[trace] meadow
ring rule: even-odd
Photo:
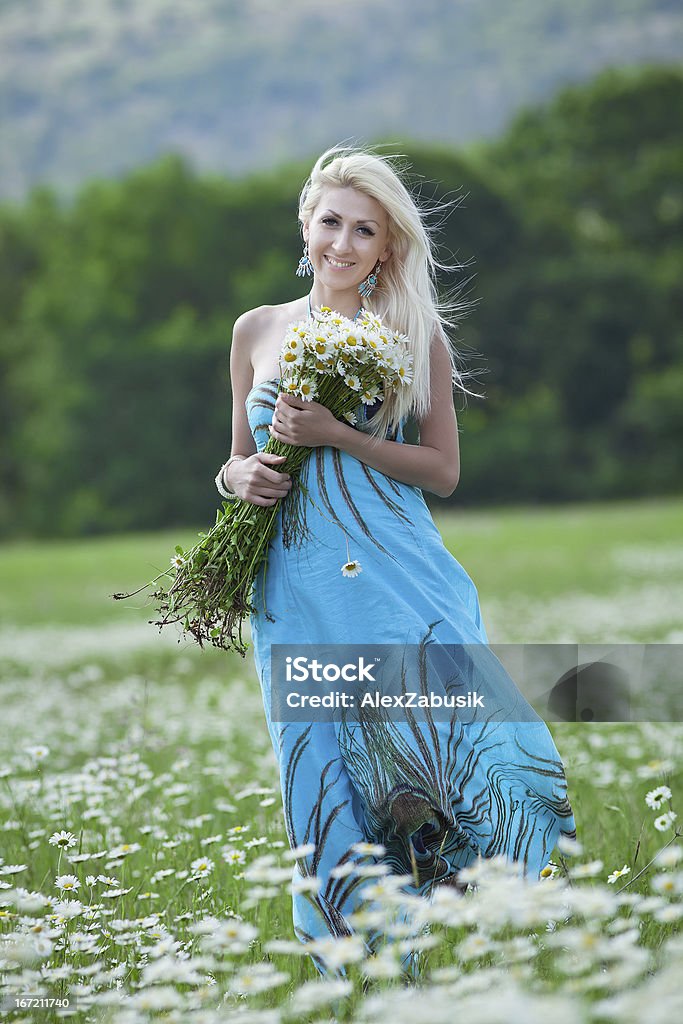
[[[367,874],[377,876],[369,893],[389,919],[406,910],[415,928],[389,924],[387,945],[369,958],[361,938],[371,915],[355,921],[356,935],[328,943],[323,952],[340,977],[322,979],[291,932],[292,859],[284,831],[277,771],[252,658],[197,647],[170,627],[158,632],[144,596],[115,604],[109,595],[137,587],[167,567],[176,543],[189,548],[198,532],[187,529],[153,534],[1,546],[0,639],[0,1005],[9,1020],[71,1020],[135,1024],[149,1020],[277,1024],[281,1021],[413,1021],[418,983],[421,1014],[435,1024],[459,1018],[488,1023],[670,1022],[683,1014],[682,859],[677,807],[681,788],[681,722],[553,723],[550,727],[566,767],[579,841],[557,850],[543,880],[527,885],[504,862],[486,860],[468,870],[466,896],[442,886],[429,903],[402,894],[399,880],[383,875],[381,850],[368,857]],[[491,643],[681,643],[683,637],[683,498],[609,504],[471,511],[435,516],[445,543],[475,580]],[[402,977],[400,961],[413,950],[419,955],[420,979]],[[21,993],[55,1001],[52,1006],[12,1007]]]

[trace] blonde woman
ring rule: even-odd
[[[294,926],[322,972],[328,971],[321,939],[350,935],[358,925],[369,863],[377,861],[404,878],[405,892],[429,895],[437,884],[457,885],[458,872],[481,856],[504,855],[534,880],[547,864],[558,836],[576,837],[563,766],[547,727],[530,709],[490,651],[474,582],[444,545],[421,493],[425,490],[446,498],[456,489],[461,469],[453,387],[466,391],[446,330],[452,321],[438,304],[433,276],[437,265],[421,211],[390,160],[362,150],[334,148],[319,157],[301,194],[299,212],[304,249],[298,272],[312,274],[311,291],[293,302],[250,310],[236,321],[230,361],[233,396],[233,452],[222,481],[240,499],[266,507],[289,495],[292,481],[277,470],[283,458],[263,451],[269,437],[315,449],[304,466],[306,537],[294,540],[287,528],[288,501],[283,502],[265,573],[256,578],[251,626],[254,651],[270,733],[280,766],[284,810],[289,842],[299,855],[295,869]],[[346,719],[276,722],[271,715],[271,655],[273,645],[408,645],[420,653],[433,643],[482,652],[466,668],[515,705],[514,722],[488,721],[454,713],[445,718],[367,714],[352,726]],[[411,340],[413,385],[369,408],[359,403],[356,424],[339,421],[322,405],[279,392],[279,354],[287,326],[326,306],[352,319],[365,307]],[[360,931],[369,949],[376,948],[384,929],[373,920]],[[405,443],[402,428],[409,413],[418,422],[420,444]]]

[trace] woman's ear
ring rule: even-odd
[[[390,248],[386,248],[380,256],[379,258],[382,263],[386,262],[390,258],[392,253]]]
[[[309,225],[306,221],[302,225],[302,236],[305,243],[307,243],[309,238]]]

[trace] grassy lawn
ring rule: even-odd
[[[140,598],[114,603],[109,594],[137,587],[166,567],[176,542],[190,547],[196,530],[82,540],[1,546],[0,647],[3,726],[0,736],[0,937],[1,981],[12,990],[79,995],[77,1019],[127,1024],[150,1019],[191,1020],[273,1024],[280,1020],[399,1020],[408,1013],[407,990],[395,973],[400,937],[370,966],[345,946],[349,992],[302,988],[318,975],[292,938],[289,883],[258,880],[288,863],[277,772],[252,659],[206,650],[147,624],[153,609]],[[675,986],[683,961],[680,924],[683,884],[675,815],[681,793],[680,723],[552,724],[565,766],[582,849],[567,861],[555,855],[556,873],[531,891],[494,871],[458,902],[434,908],[422,954],[422,1011],[436,1021],[450,1019],[455,1004],[475,1019],[494,1020],[490,993],[503,991],[525,1018],[599,1022],[613,999],[621,1020],[636,1020],[650,990],[667,1019],[676,1019]],[[436,517],[446,544],[476,581],[491,641],[643,642],[682,639],[683,499],[624,504],[456,513]],[[60,848],[48,838],[63,829],[73,833],[76,845]],[[118,1009],[110,998],[118,985],[128,1003]],[[650,807],[644,797],[659,787],[665,789]]]

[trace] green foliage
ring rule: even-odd
[[[425,201],[450,199],[456,207],[436,233],[442,261],[465,265],[456,274],[442,274],[441,287],[459,290],[466,309],[454,339],[487,400],[459,404],[463,472],[452,503],[566,500],[680,492],[682,481],[680,396],[683,373],[682,289],[683,152],[675,128],[683,119],[683,75],[679,70],[608,71],[589,85],[564,91],[547,107],[522,113],[501,139],[457,153],[443,148],[408,146],[414,184]],[[170,155],[117,181],[91,183],[67,206],[47,189],[35,189],[21,208],[0,207],[0,536],[71,536],[207,522],[219,503],[212,477],[229,450],[230,403],[229,352],[232,323],[249,306],[290,300],[303,292],[294,272],[300,254],[295,205],[309,162],[239,181],[197,176],[182,159]]]

